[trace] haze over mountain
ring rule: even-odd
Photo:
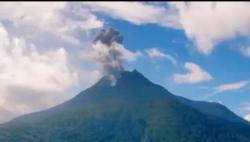
[[[250,142],[250,124],[236,115],[221,104],[193,101],[174,95],[164,88],[158,85],[153,83],[136,70],[132,71],[126,71],[122,65],[124,61],[122,51],[122,38],[116,30],[110,28],[102,30],[93,43],[93,51],[96,61],[102,65],[103,73],[103,77],[95,84],[91,87],[81,92],[73,98],[59,105],[44,111],[28,114],[17,118],[7,123],[0,125],[0,141],[9,142],[105,142],[202,142]]]

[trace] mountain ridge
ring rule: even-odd
[[[220,117],[228,114],[228,110],[219,115],[212,115],[207,112],[197,109],[196,102],[186,99],[182,99],[172,94],[160,85],[155,84],[135,70],[131,72],[126,71],[121,72],[121,76],[117,79],[115,85],[111,85],[110,78],[105,76],[92,86],[66,102],[47,110],[26,115],[13,120],[0,126],[0,141],[34,141],[79,142],[83,141],[90,142],[94,141],[99,142],[114,142],[118,141],[127,142],[163,142],[167,141],[172,142],[198,142],[202,141],[207,142],[249,142],[250,138],[250,128],[247,124]],[[236,120],[240,118],[235,116]]]

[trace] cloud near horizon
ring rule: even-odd
[[[216,87],[215,86],[216,93],[219,93],[229,91],[239,90],[245,87],[249,84],[249,81],[239,81],[241,82],[236,82],[232,83],[222,84]]]
[[[0,65],[0,106],[1,112],[5,110],[14,111],[15,109],[19,109],[25,106],[25,110],[21,111],[21,110],[15,112],[22,112],[20,113],[28,112],[34,106],[29,106],[29,104],[20,104],[20,102],[15,102],[15,107],[11,107],[7,104],[10,104],[14,97],[10,100],[10,95],[15,96],[15,93],[21,94],[22,93],[14,90],[23,90],[23,92],[31,95],[30,98],[32,98],[32,93],[26,93],[30,90],[33,94],[33,96],[36,96],[36,92],[50,92],[59,92],[64,91],[68,89],[77,84],[78,80],[78,73],[69,66],[69,62],[67,52],[62,48],[58,48],[52,49],[46,52],[40,52],[34,44],[28,42],[24,39],[11,36],[2,24],[0,24],[0,35],[1,39],[0,44],[0,54],[1,58]],[[5,116],[1,115],[0,120],[3,120]]]
[[[80,84],[84,89],[97,80],[101,73],[96,69],[81,67],[77,66],[80,59],[73,55],[72,51],[69,53],[67,49],[78,45],[81,39],[75,35],[79,32],[87,33],[89,31],[101,28],[104,24],[103,21],[98,19],[96,15],[92,14],[88,9],[84,9],[79,5],[75,3],[59,2],[3,2],[0,6],[0,53],[1,57],[0,66],[0,122],[7,121],[18,115],[44,109],[57,104],[69,98],[76,94],[71,94],[72,88],[76,87]],[[80,62],[86,63],[84,60]]]
[[[244,119],[250,122],[250,114],[248,114],[244,116]]]

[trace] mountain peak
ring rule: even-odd
[[[139,71],[135,70],[131,71],[123,71],[121,74],[121,75],[120,79],[117,80],[121,80],[134,81],[137,81],[133,83],[145,82],[150,82],[147,78],[142,75]],[[130,82],[132,83],[134,82]]]
[[[111,74],[103,76],[96,84],[96,86],[108,87],[113,86],[113,87],[117,85],[118,84],[122,84],[120,83],[124,84],[124,83],[128,85],[129,84],[143,84],[152,83],[138,71],[136,70],[132,70],[134,71],[124,71],[120,72],[120,75],[118,76],[114,76]]]
[[[168,140],[172,142],[182,141],[189,142],[199,142],[202,140],[207,140],[207,142],[250,142],[250,128],[247,124],[236,121],[238,116],[232,115],[230,111],[213,104],[204,102],[196,102],[185,99],[179,98],[175,96],[162,87],[151,82],[136,70],[132,71],[122,71],[116,81],[115,87],[110,85],[110,75],[105,76],[92,87],[82,92],[72,99],[50,109],[40,112],[30,114],[18,118],[10,122],[0,126],[0,141],[29,141],[33,142],[38,141],[55,141],[68,142],[72,141],[79,142],[85,141],[106,142],[127,141],[132,142],[147,141],[162,142]]]
[[[140,72],[135,69],[131,72],[137,74],[142,74]]]

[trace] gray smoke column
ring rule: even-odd
[[[121,44],[122,44],[123,40],[123,36],[116,30],[112,28],[108,28],[100,30],[99,34],[98,34],[94,40],[94,43],[99,41],[108,46],[112,46],[110,45],[115,42]]]
[[[123,48],[122,44],[123,40],[123,36],[116,30],[112,28],[107,28],[100,30],[100,31],[96,37],[93,42],[92,48],[94,49],[95,53],[95,60],[99,63],[100,63],[103,69],[103,71],[105,75],[109,75],[113,78],[117,78],[124,69],[122,65],[123,61],[122,57],[123,55],[121,48],[122,49]]]

